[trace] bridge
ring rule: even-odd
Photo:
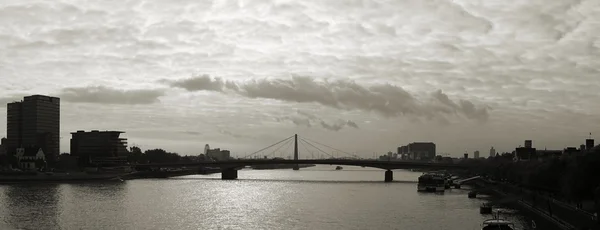
[[[357,156],[314,141],[310,141],[304,137],[300,139],[301,143],[306,147],[310,146],[331,158],[323,159],[299,159],[298,146],[298,134],[294,135],[265,148],[239,159],[223,161],[207,161],[179,163],[161,163],[137,164],[136,167],[164,168],[171,167],[217,167],[221,168],[223,180],[238,179],[238,169],[248,166],[277,164],[294,165],[292,170],[299,170],[299,165],[304,164],[338,165],[351,166],[356,166],[377,168],[385,170],[384,181],[389,182],[393,181],[393,169],[465,169],[466,167],[462,165],[452,164],[422,162],[414,161],[368,160],[358,158]],[[278,159],[267,159],[266,157],[274,155],[280,149],[288,144],[291,144],[292,140],[294,148],[293,153],[294,160]],[[339,159],[319,148],[316,144],[328,147],[337,151],[344,153],[351,157],[344,159]],[[251,157],[257,154],[282,143],[284,144],[275,149],[271,154],[263,156],[263,159],[252,159]],[[308,151],[314,157],[314,152]]]

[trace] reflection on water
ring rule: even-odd
[[[59,205],[61,193],[58,185],[48,184],[42,185],[15,185],[1,188],[4,195],[2,201],[3,205],[8,207],[3,208],[3,222],[15,228],[26,229],[36,228],[35,223],[42,223],[51,228],[57,228],[59,225],[58,221],[59,217]]]
[[[489,217],[478,214],[478,207],[484,201],[477,199],[468,199],[466,190],[449,190],[445,194],[417,193],[415,181],[420,174],[406,171],[395,171],[395,179],[403,182],[393,183],[383,183],[383,171],[358,169],[336,171],[331,167],[297,170],[268,170],[262,171],[244,170],[239,173],[239,181],[221,181],[219,175],[181,177],[174,179],[155,179],[105,183],[18,185],[0,185],[0,229],[223,229],[394,229],[461,229],[480,229],[481,222]],[[523,220],[516,214],[509,217],[515,221]]]
[[[0,229],[46,229],[95,228],[103,226],[105,221],[99,221],[95,218],[85,218],[96,215],[98,211],[102,211],[101,217],[110,219],[109,226],[125,223],[123,213],[125,209],[123,205],[126,198],[125,183],[108,183],[48,184],[17,184],[0,186],[0,207],[2,207]]]

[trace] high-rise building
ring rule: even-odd
[[[91,132],[79,131],[71,133],[72,135],[70,146],[71,150],[70,151],[71,156],[78,157],[80,166],[86,166],[102,164],[112,164],[112,165],[125,163],[128,154],[127,147],[127,138],[120,138],[120,135],[125,132],[117,131],[104,131],[92,130]]]
[[[430,142],[412,142],[414,143],[410,143],[407,147],[407,154],[409,155],[409,159],[420,160],[432,160],[435,158],[436,154],[436,146],[434,143]]]
[[[481,153],[477,150],[478,151],[474,151],[474,158],[477,159],[481,156],[479,156],[480,154]]]
[[[60,98],[41,95],[26,96],[23,101],[10,103],[7,106],[7,152],[13,155],[18,147],[37,147],[42,148],[49,166],[53,166],[57,160],[60,152],[60,147],[59,143],[60,137]]]
[[[495,151],[494,147],[491,147],[490,151],[489,152],[489,157],[495,157],[496,153],[496,149]]]

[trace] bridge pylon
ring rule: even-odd
[[[294,160],[298,161],[298,136],[296,133],[294,136]],[[299,170],[299,166],[300,165],[296,164],[293,166],[293,170]]]

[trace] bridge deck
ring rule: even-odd
[[[312,164],[335,165],[360,166],[387,169],[405,169],[428,168],[436,169],[440,168],[449,169],[462,169],[467,168],[466,166],[457,164],[431,163],[425,162],[401,161],[389,161],[367,160],[328,159],[310,159],[288,160],[279,160],[262,159],[258,160],[241,160],[219,161],[190,162],[186,163],[163,163],[137,164],[133,166],[142,167],[183,167],[204,166],[208,166],[226,168],[233,168],[243,166],[275,164]]]

